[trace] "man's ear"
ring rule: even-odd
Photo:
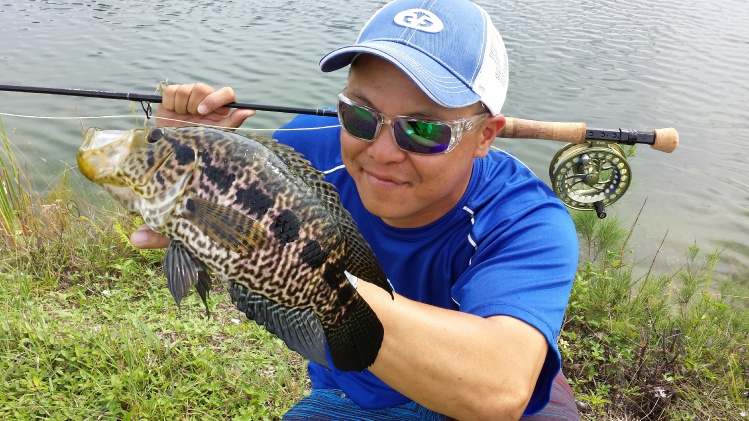
[[[482,158],[487,155],[496,137],[507,122],[504,116],[500,114],[487,118],[482,124],[483,128],[481,134],[482,137],[476,147],[474,155],[477,158]]]

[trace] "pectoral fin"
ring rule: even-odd
[[[223,247],[238,252],[250,252],[265,247],[268,241],[265,229],[254,219],[227,206],[219,205],[197,197],[192,197],[187,200],[183,216],[200,229],[212,239]]]
[[[211,284],[211,279],[208,270],[203,263],[196,259],[188,249],[181,242],[172,240],[170,243],[164,257],[164,270],[167,280],[168,289],[179,306],[182,299],[187,296],[191,287],[195,286],[200,296],[206,307],[206,314],[208,314],[208,307],[207,300]]]

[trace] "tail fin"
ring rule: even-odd
[[[344,313],[341,321],[333,325],[323,326],[328,344],[333,364],[340,370],[361,372],[374,363],[383,340],[384,330],[382,325],[375,313],[358,293],[344,308]]]

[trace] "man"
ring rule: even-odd
[[[489,150],[506,119],[500,114],[508,83],[507,59],[503,41],[484,10],[466,0],[395,0],[376,13],[361,32],[357,44],[332,51],[320,61],[322,71],[333,71],[351,65],[347,86],[338,96],[339,120],[343,128],[276,132],[276,138],[300,151],[337,186],[343,202],[378,257],[396,292],[394,300],[381,288],[359,281],[358,291],[381,319],[386,334],[374,364],[362,373],[343,372],[309,363],[313,392],[288,412],[284,419],[518,419],[524,415],[540,419],[579,419],[569,386],[559,372],[561,361],[556,343],[577,265],[577,237],[567,211],[540,180],[510,155]],[[236,99],[230,87],[215,91],[205,84],[168,86],[156,116],[237,128],[253,111],[220,108]],[[144,227],[130,237],[137,247],[164,247],[169,241]],[[334,118],[299,116],[287,128],[331,126]]]

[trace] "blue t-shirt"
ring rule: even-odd
[[[549,345],[547,357],[526,413],[531,414],[541,410],[549,401],[552,381],[560,369],[561,359],[556,344],[577,266],[578,246],[576,231],[567,210],[550,189],[523,164],[509,154],[493,151],[485,158],[475,160],[471,180],[462,199],[450,212],[427,226],[409,229],[391,227],[364,208],[353,180],[343,166],[340,150],[340,129],[336,118],[301,115],[295,118],[281,129],[315,128],[311,130],[278,130],[273,137],[297,150],[318,169],[326,173],[326,180],[337,187],[343,204],[352,215],[365,240],[369,243],[397,293],[416,301],[480,316],[509,315],[532,325],[544,335]],[[339,388],[362,408],[382,408],[406,403],[410,400],[387,385],[367,370],[362,373],[331,370],[311,362],[308,367],[313,388]]]

